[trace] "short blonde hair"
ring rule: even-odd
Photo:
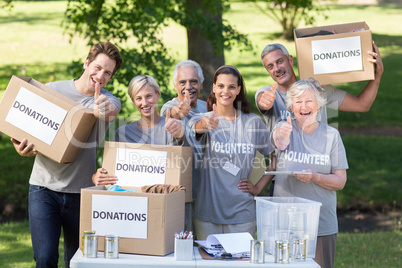
[[[291,85],[287,92],[286,108],[290,113],[293,105],[293,100],[298,97],[305,93],[308,89],[313,91],[320,109],[326,105],[326,99],[324,95],[324,91],[322,87],[320,85],[318,81],[311,77],[306,80],[301,80],[297,81]]]
[[[134,100],[134,98],[139,91],[146,86],[148,86],[152,87],[155,91],[155,92],[161,94],[160,89],[158,84],[154,78],[152,76],[148,75],[137,75],[130,81],[128,89],[128,93],[131,99]]]

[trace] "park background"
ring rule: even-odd
[[[348,180],[344,189],[338,192],[338,209],[341,216],[335,267],[400,267],[402,251],[400,225],[402,162],[402,115],[400,105],[402,101],[402,28],[402,5],[396,1],[359,1],[318,2],[327,7],[327,19],[317,16],[315,26],[365,21],[373,31],[373,38],[380,50],[385,68],[377,98],[369,112],[365,113],[350,113],[338,112],[332,123],[337,125],[341,133],[346,149],[349,163]],[[70,40],[61,26],[68,1],[14,1],[12,10],[0,9],[0,99],[12,75],[29,76],[43,83],[51,81],[74,78],[73,74],[68,67],[72,61],[84,62],[89,48],[85,39],[77,36]],[[27,217],[27,205],[28,181],[34,158],[23,158],[16,153],[8,137],[0,133],[0,267],[33,267],[34,263]],[[253,4],[240,1],[231,1],[230,8],[223,14],[223,18],[232,24],[238,31],[247,35],[253,47],[250,52],[236,46],[225,52],[225,63],[236,66],[244,78],[252,111],[257,113],[254,101],[254,94],[261,86],[273,83],[260,62],[260,53],[266,44],[276,42],[283,43],[296,58],[294,42],[281,39],[281,27],[259,11]],[[187,58],[187,38],[185,28],[171,21],[162,31],[162,38],[168,50],[176,62]],[[363,81],[335,85],[357,96],[368,81]],[[171,76],[166,78],[169,90],[174,94]],[[138,118],[138,113],[132,112],[130,120]],[[209,85],[204,85],[204,90],[210,90]],[[129,101],[126,105],[135,110]],[[60,257],[60,268],[64,263]],[[60,250],[61,257],[63,252],[61,245]],[[303,23],[298,27],[306,27]],[[121,121],[129,120],[122,117]],[[297,63],[295,69],[297,75]]]

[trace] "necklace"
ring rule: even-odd
[[[235,118],[233,122],[233,144],[234,144],[236,139],[235,138],[236,134],[235,129],[237,117],[237,111],[235,108]],[[229,146],[229,152],[230,162],[234,162],[232,160],[233,151],[231,149],[230,144]],[[225,138],[226,144],[229,144],[229,141],[231,141],[227,139],[225,131],[221,126],[223,133]],[[230,122],[229,125],[229,138],[231,137],[230,132],[231,132],[230,127]],[[227,121],[229,120],[224,120]]]

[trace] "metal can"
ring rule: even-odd
[[[263,240],[251,240],[250,253],[250,262],[252,263],[256,263],[260,264],[264,263],[265,259],[265,241]]]
[[[97,232],[93,230],[85,230],[87,231],[83,231],[82,240],[82,250],[84,247],[84,241],[85,235],[90,234],[94,234]]]
[[[296,239],[292,241],[292,261],[299,262],[305,261],[306,259],[306,239]]]
[[[285,240],[287,241],[276,240],[275,243],[275,263],[281,263],[285,264],[289,262],[289,241]]]
[[[115,259],[119,257],[119,236],[111,235],[105,235],[104,252],[104,258],[106,258]]]
[[[92,233],[89,233],[85,234],[84,232],[83,241],[83,257],[90,258],[97,258],[98,248],[98,236]]]

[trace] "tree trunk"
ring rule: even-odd
[[[219,44],[220,48],[214,48],[212,42],[206,39],[201,29],[195,27],[193,28],[187,28],[188,52],[188,58],[195,61],[199,63],[203,71],[204,76],[203,89],[200,94],[200,99],[206,100],[210,93],[212,86],[212,80],[216,69],[225,63],[223,48],[223,43]],[[218,14],[214,15],[202,8],[201,4],[199,0],[188,0],[190,12],[195,9],[202,9],[206,17],[210,18],[216,22],[222,23],[222,9],[220,0],[216,0],[216,4],[219,5],[219,10]],[[223,38],[219,38],[219,40],[223,40]]]

